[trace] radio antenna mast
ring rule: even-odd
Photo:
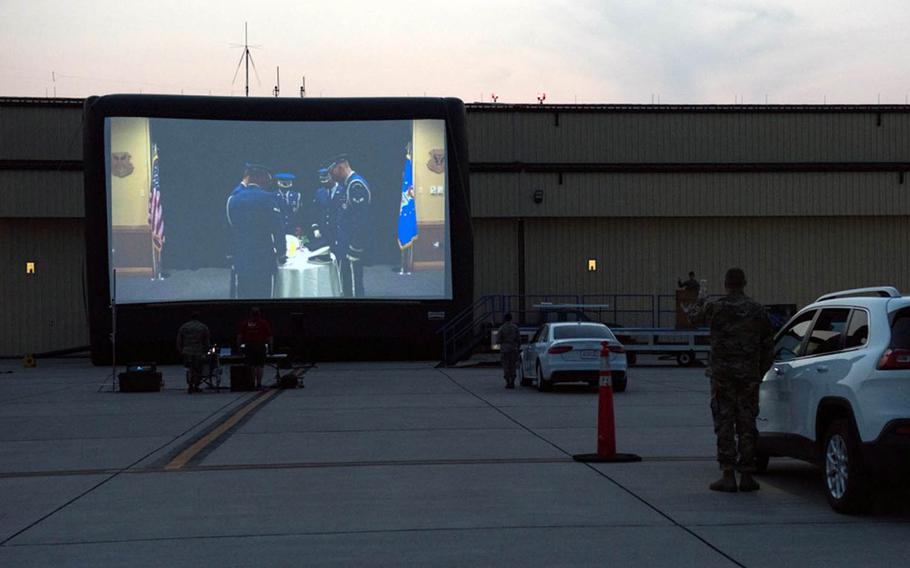
[[[276,98],[279,96],[280,90],[280,67],[276,66],[276,84],[273,90],[273,93]]]
[[[239,72],[241,65],[244,65],[245,71],[245,96],[249,97],[249,70],[251,65],[252,67],[258,84],[261,85],[261,81],[258,75],[258,71],[252,58],[251,49],[259,48],[262,45],[250,45],[248,42],[248,25],[245,21],[245,37],[244,44],[231,44],[232,47],[242,47],[243,51],[232,81],[232,86],[236,81],[237,75]]]

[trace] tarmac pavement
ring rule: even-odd
[[[323,363],[305,373],[305,388],[265,393],[206,392],[187,396],[181,367],[164,367],[166,389],[159,393],[112,393],[109,369],[93,368],[83,359],[41,360],[36,369],[22,369],[10,361],[0,361],[0,395],[0,566],[332,566],[336,565],[533,566],[877,566],[905,564],[910,524],[910,499],[904,490],[882,493],[871,516],[847,517],[833,512],[825,501],[817,468],[792,460],[772,460],[770,471],[759,478],[763,490],[750,494],[719,494],[706,488],[718,475],[704,369],[656,364],[631,368],[629,391],[615,394],[618,451],[641,454],[641,464],[579,464],[570,455],[596,450],[596,393],[569,384],[546,394],[529,388],[505,390],[497,368],[435,369],[433,363]]]

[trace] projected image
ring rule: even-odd
[[[320,122],[266,122],[114,117],[106,119],[110,245],[110,267],[116,270],[116,302],[121,303],[246,299],[344,298],[349,299],[451,299],[445,121],[439,120]]]

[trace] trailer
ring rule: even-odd
[[[636,364],[638,355],[657,355],[662,359],[675,359],[679,366],[690,366],[707,357],[710,351],[709,337],[711,332],[707,328],[693,329],[681,329],[650,327],[623,327],[614,323],[604,322],[610,328],[624,346],[630,366]],[[600,321],[603,317],[590,317],[594,314],[602,314],[611,308],[606,304],[567,304],[541,303],[533,306],[541,316],[536,325],[519,325],[522,344],[527,343],[540,327],[545,323],[560,321]],[[493,351],[499,350],[497,329],[491,330],[490,343]]]

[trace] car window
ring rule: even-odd
[[[530,339],[529,343],[533,344],[538,342],[539,338],[540,338],[543,327],[540,327],[534,334],[532,338]]]
[[[836,352],[842,349],[847,322],[851,309],[843,308],[830,309],[823,309],[816,320],[805,348],[805,355],[810,356]]]
[[[548,324],[541,327],[536,340],[535,343],[548,341],[549,328]]]
[[[598,339],[614,339],[613,335],[607,327],[602,325],[583,325],[559,326],[554,326],[553,332],[554,340],[567,339],[595,338]]]
[[[816,313],[814,309],[800,315],[778,335],[775,346],[775,353],[774,357],[775,361],[788,361],[800,356],[802,352],[802,343],[807,334]]]
[[[852,313],[845,339],[845,349],[849,349],[863,346],[867,343],[869,333],[868,314],[865,310],[855,309]]]
[[[892,337],[890,346],[894,349],[910,349],[910,310],[906,309],[897,313],[894,318],[892,323],[891,330]]]

